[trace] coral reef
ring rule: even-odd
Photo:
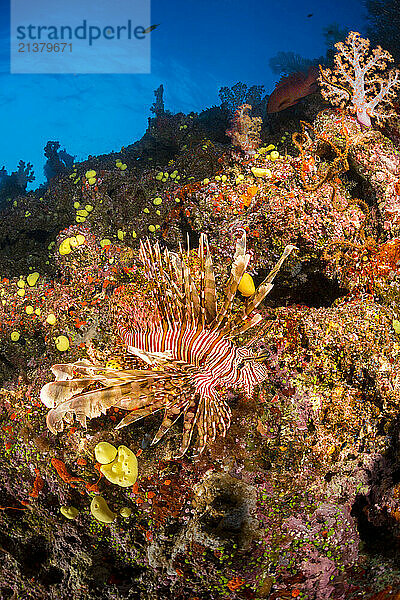
[[[291,121],[277,134],[245,112],[250,93],[261,100],[262,91],[240,88],[225,92],[225,108],[213,108],[198,115],[170,114],[163,108],[162,87],[157,90],[148,129],[141,141],[114,153],[76,162],[64,161],[57,145],[47,146],[56,167],[47,188],[26,192],[24,186],[4,205],[0,227],[0,498],[1,598],[31,600],[95,599],[180,600],[342,600],[398,598],[400,591],[398,542],[400,534],[400,331],[399,132],[397,116],[382,128],[374,118],[368,128],[357,119],[354,106],[336,106],[355,91],[351,76],[346,90],[335,87],[334,70],[324,72],[323,86],[335,91],[309,121]],[[172,419],[168,411],[177,399],[166,385],[158,392],[142,387],[162,376],[167,384],[170,365],[194,375],[205,363],[187,364],[193,340],[175,342],[181,355],[167,355],[168,319],[189,320],[200,337],[205,297],[214,298],[220,329],[228,337],[231,324],[253,325],[236,332],[235,348],[243,351],[244,364],[233,361],[231,371],[213,382],[219,395],[193,435],[203,452],[197,456],[189,443],[180,457],[181,425],[189,425],[183,403]],[[119,397],[103,395],[104,410],[92,411],[85,429],[82,411],[76,411],[81,423],[74,422],[71,406],[64,406],[63,427],[48,429],[45,418],[52,401],[74,401],[75,385],[94,402],[105,379]],[[256,385],[233,386],[228,376],[250,368],[263,373]],[[351,33],[361,66],[372,64],[366,43]],[[141,407],[123,403],[146,402],[145,413],[129,427],[115,427]],[[275,287],[257,303],[253,300],[272,270]],[[231,422],[216,435],[221,412],[222,396]],[[296,247],[277,273],[274,267],[286,246]],[[56,397],[39,396],[52,382],[57,375]],[[222,124],[239,108],[226,137]],[[121,379],[130,375],[136,389],[124,390]],[[161,425],[163,436],[156,445],[150,445]],[[232,357],[233,341],[226,341],[226,357]],[[338,46],[337,68],[347,45]],[[201,404],[200,392],[194,389],[196,410]],[[379,62],[387,54],[377,50],[372,56]],[[140,333],[128,332],[134,318]],[[155,328],[160,339],[149,348]],[[155,409],[168,409],[162,420]],[[219,293],[214,297],[212,278]]]

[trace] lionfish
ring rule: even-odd
[[[116,327],[126,352],[146,368],[125,368],[121,370],[91,363],[85,359],[74,363],[53,365],[52,371],[56,379],[42,388],[41,400],[50,410],[47,416],[47,427],[54,433],[63,430],[63,421],[72,422],[74,412],[77,420],[86,428],[86,418],[97,417],[112,406],[131,411],[116,425],[118,429],[160,410],[164,411],[162,422],[152,442],[156,444],[182,414],[183,432],[180,457],[187,451],[196,426],[198,434],[197,453],[201,453],[207,444],[214,441],[218,433],[224,437],[230,425],[231,411],[224,398],[228,389],[242,391],[250,398],[255,387],[267,378],[266,352],[254,349],[262,334],[262,328],[244,344],[238,345],[234,340],[264,320],[255,310],[272,288],[272,282],[284,261],[295,247],[289,244],[275,266],[256,290],[238,309],[234,307],[234,300],[240,281],[248,266],[250,254],[246,252],[246,233],[237,242],[230,275],[222,301],[217,302],[215,275],[207,237],[201,234],[196,260],[188,250],[175,253],[160,248],[157,242],[153,247],[148,240],[140,245],[139,256],[147,286],[144,305],[132,302],[130,308],[130,318],[120,319]],[[146,305],[153,308],[146,312]]]

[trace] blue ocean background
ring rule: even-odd
[[[154,90],[163,83],[165,108],[173,112],[198,112],[219,103],[218,92],[222,86],[231,86],[240,81],[252,85],[264,85],[267,93],[271,93],[280,76],[270,69],[269,60],[279,52],[293,52],[307,58],[316,58],[327,53],[323,30],[336,22],[345,30],[356,30],[365,35],[365,11],[362,0],[286,0],[275,2],[252,0],[245,2],[237,0],[172,1],[154,0],[151,5],[151,24],[160,24],[151,34],[151,73],[146,75],[81,75],[42,75],[10,74],[9,43],[9,4],[1,2],[0,57],[0,168],[4,166],[9,173],[16,169],[19,161],[32,162],[36,180],[29,187],[34,188],[45,181],[43,148],[48,140],[56,140],[77,160],[112,151],[131,144],[143,135],[154,99]]]

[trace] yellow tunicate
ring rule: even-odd
[[[55,343],[56,348],[61,352],[67,351],[69,349],[70,345],[69,339],[65,336],[61,335],[56,338]]]
[[[80,207],[80,203],[76,201],[73,205],[75,209],[79,209]]]
[[[278,159],[279,157],[279,152],[275,151],[272,151],[270,155],[271,159],[272,160],[274,161]]]
[[[19,279],[21,280],[18,280],[17,285],[20,288],[24,288],[25,286],[26,285],[24,280],[23,279]]]
[[[205,185],[206,185],[211,182],[210,181],[208,178],[205,178],[202,183]]]
[[[20,333],[17,331],[13,331],[10,336],[12,341],[15,342],[19,340],[20,338]]]
[[[89,170],[85,173],[85,177],[88,179],[96,177],[96,171],[94,170]]]
[[[70,238],[66,238],[66,239],[62,241],[59,247],[59,251],[60,255],[64,255],[69,254],[72,250],[70,244]]]
[[[86,206],[85,204],[85,209],[87,212],[91,212],[92,211],[94,207],[91,205],[87,204]]]
[[[252,174],[256,177],[258,178],[267,177],[271,177],[272,174],[270,170],[265,168],[261,168],[253,167],[251,169]]]
[[[70,239],[69,237],[70,246],[73,248],[77,247],[79,244],[76,237],[71,237]]]
[[[104,498],[100,496],[95,496],[92,501],[90,507],[91,514],[99,521],[105,523],[110,523],[114,521],[117,515],[111,511],[108,506]]]
[[[77,211],[77,215],[81,216],[82,217],[87,217],[89,213],[84,209],[82,209]]]
[[[61,514],[66,517],[66,518],[71,520],[75,519],[79,512],[78,509],[72,506],[61,506],[60,509]]]
[[[121,167],[119,166],[122,165],[122,161],[120,159],[116,160],[116,163],[115,163],[117,167]]]
[[[27,282],[30,287],[36,286],[35,285],[39,277],[39,273],[38,272],[34,272],[30,274],[29,274],[27,278]]]
[[[77,223],[82,223],[86,221],[86,217],[85,216],[77,215],[75,219]]]
[[[109,238],[105,238],[101,240],[100,239],[100,244],[103,249],[106,246],[111,245],[111,240],[107,239]]]
[[[25,310],[27,314],[32,314],[34,311],[34,307],[30,305],[26,306]]]
[[[24,289],[20,289],[17,291],[17,295],[21,297],[23,297],[25,295],[25,291]]]
[[[137,479],[138,471],[138,465],[136,456],[130,449],[123,445],[119,446],[116,458],[109,464],[104,465],[100,467],[100,472],[112,483],[123,487],[127,487],[133,485]]]
[[[147,214],[149,214],[149,212],[150,212],[148,208],[147,207],[143,209],[143,212]]]
[[[154,225],[150,225],[148,228],[150,232],[155,232],[155,228],[156,229]]]
[[[133,230],[131,236],[132,234],[132,238],[135,239],[137,237],[137,233]]]
[[[125,164],[123,164],[120,166],[120,170],[123,171],[127,169],[127,164],[123,163]]]
[[[99,443],[95,446],[94,451],[95,457],[97,462],[105,465],[111,463],[116,458],[118,450],[111,444],[104,441]]]
[[[85,241],[85,236],[81,234],[77,234],[76,238],[78,243],[78,245],[82,245]]]
[[[46,321],[47,323],[51,325],[54,325],[56,322],[56,316],[52,313],[51,313],[47,316]]]
[[[153,204],[157,206],[162,204],[162,199],[161,197],[157,197],[153,200]]]
[[[271,150],[275,149],[275,145],[271,144],[270,145],[266,147],[266,150],[267,152]]]
[[[92,177],[88,179],[89,186],[90,185],[94,185],[95,184],[97,180],[96,177]]]
[[[125,232],[121,230],[118,230],[117,232],[117,236],[120,241],[123,241],[125,234]]]
[[[41,310],[38,306],[38,308],[36,308],[34,312],[35,312],[36,315],[40,316],[41,312]]]
[[[222,182],[226,182],[227,181],[227,177],[226,175],[222,175],[221,178]]]
[[[132,509],[129,507],[122,507],[120,510],[120,515],[125,518],[129,518],[132,512]]]
[[[246,273],[245,272],[241,279],[238,286],[238,290],[243,296],[248,297],[252,296],[255,292],[255,287],[253,279],[250,274]]]

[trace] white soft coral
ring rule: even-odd
[[[389,62],[393,61],[392,55],[379,46],[370,52],[369,48],[370,44],[369,40],[361,37],[358,32],[350,32],[345,42],[335,44],[337,51],[335,55],[333,69],[324,69],[320,67],[320,76],[319,81],[323,97],[334,105],[342,105],[346,100],[351,102],[350,108],[357,116],[358,121],[367,127],[371,127],[371,117],[375,117],[378,123],[392,115],[391,101],[396,95],[396,90],[400,85],[400,73],[397,69],[385,73]]]

